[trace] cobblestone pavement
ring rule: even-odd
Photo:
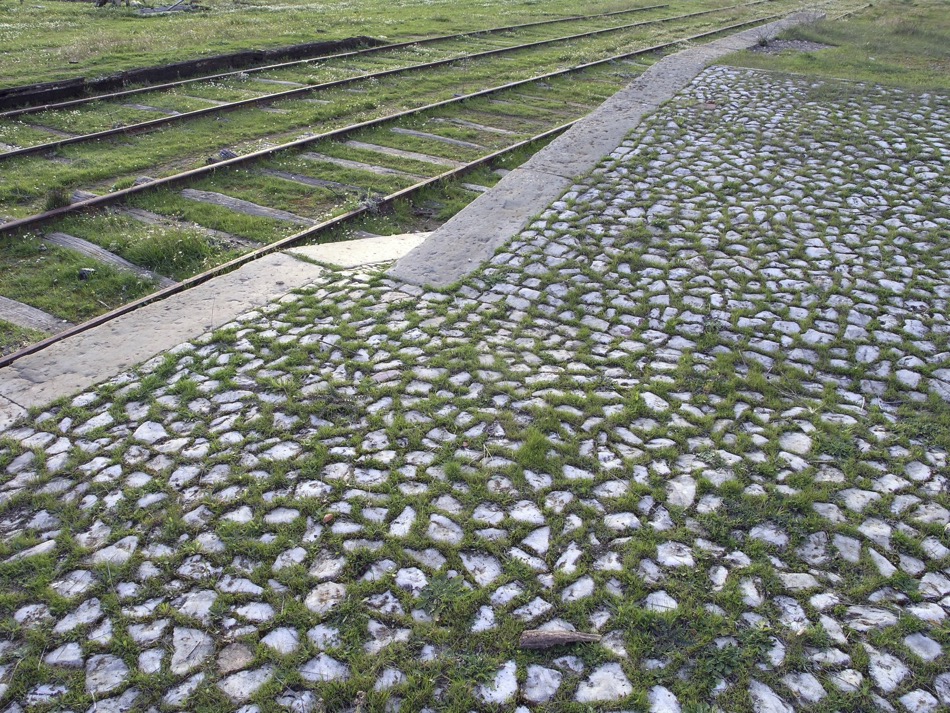
[[[945,660],[950,602],[946,433],[950,380],[947,348],[950,287],[950,98],[713,68],[638,131],[486,267],[456,290],[438,294],[359,272],[328,272],[317,284],[5,432],[0,446],[3,614],[0,668],[5,710],[458,710],[482,709],[707,711],[878,710],[933,711],[950,704],[950,668]],[[601,640],[539,651],[518,648],[523,629],[599,632]]]

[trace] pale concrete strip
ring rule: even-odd
[[[235,212],[257,217],[288,222],[304,226],[311,226],[315,224],[314,220],[285,211],[271,208],[215,192],[190,189],[185,189],[181,191],[182,197],[195,201],[224,207]]]
[[[433,164],[455,168],[461,167],[466,164],[450,159],[433,156],[426,154],[351,140],[344,143],[346,145],[358,149],[370,151],[396,157],[408,159]]]
[[[98,197],[98,194],[83,190],[77,188],[73,193],[70,198],[70,203],[76,203],[93,198]]]
[[[203,97],[194,96],[188,95],[179,95],[181,98],[204,102],[214,106],[223,106],[229,103],[229,102],[211,99]]]
[[[75,251],[100,263],[133,273],[149,280],[155,280],[162,289],[175,284],[175,281],[149,270],[136,265],[105,249],[81,238],[60,232],[55,232],[47,235],[42,238],[44,242]]]
[[[229,322],[239,315],[277,299],[293,289],[309,284],[323,273],[323,268],[281,253],[266,256],[230,273],[66,339],[25,357],[0,370],[0,430],[4,429],[27,408],[44,406],[57,399],[88,388],[164,351]]]
[[[313,161],[330,163],[334,165],[353,170],[360,170],[382,175],[398,176],[418,180],[425,178],[425,177],[397,170],[356,161],[338,158],[311,152],[301,154],[302,158]]]
[[[559,176],[515,169],[502,178],[491,190],[478,196],[471,204],[438,229],[421,245],[399,261],[388,273],[391,277],[416,284],[449,285],[476,269],[494,254],[497,248],[520,231],[526,224],[529,217],[538,213],[564,193],[572,184],[572,180]],[[468,213],[464,221],[457,218]]]
[[[483,149],[486,147],[475,143],[442,136],[435,134],[399,127],[393,127],[389,130],[393,133],[410,136],[443,143],[454,146],[479,150]]]
[[[21,302],[0,295],[0,319],[21,327],[49,333],[57,333],[71,326],[71,324],[44,311]]]
[[[255,77],[254,76],[253,81],[259,83],[275,85],[298,88],[306,87],[310,85],[291,81],[270,79]]]
[[[455,283],[491,257],[497,249],[524,229],[531,219],[564,193],[574,183],[574,178],[594,168],[602,157],[614,150],[641,120],[688,85],[708,64],[729,53],[755,45],[761,37],[816,18],[814,13],[797,13],[788,18],[667,56],[652,66],[633,82],[540,151],[519,168],[506,175],[492,190],[480,196],[433,233],[422,245],[400,260],[388,273],[391,277],[412,283],[443,287]]]
[[[77,136],[78,134],[65,131],[53,127],[45,126],[47,125],[25,123],[24,126],[52,134],[57,137],[64,138],[71,138]]]
[[[565,106],[585,111],[591,110],[596,105],[576,102],[555,100],[538,94],[514,93],[511,95],[523,99],[527,102],[535,102],[551,104],[555,104],[555,107]],[[552,110],[556,111],[556,108]]]
[[[20,418],[27,415],[27,410],[7,398],[0,396],[0,431],[7,429]]]
[[[431,233],[423,232],[384,236],[376,236],[362,239],[295,247],[287,250],[288,253],[321,263],[346,268],[351,268],[397,260],[422,243]]]

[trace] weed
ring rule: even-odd
[[[462,577],[449,577],[443,574],[437,574],[431,578],[426,586],[419,594],[419,605],[437,621],[451,620],[458,611],[467,591]]]
[[[70,205],[71,201],[70,193],[66,189],[60,188],[53,188],[47,192],[43,202],[43,209],[46,211],[52,211],[56,209]]]

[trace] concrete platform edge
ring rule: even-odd
[[[517,169],[508,174],[491,190],[483,194],[429,236],[423,243],[397,262],[388,272],[389,277],[413,284],[446,287],[460,280],[492,257],[496,250],[518,234],[531,220],[567,191],[577,177],[591,170],[623,141],[624,137],[646,117],[686,87],[708,64],[729,53],[755,45],[760,39],[814,18],[814,13],[796,13],[786,18],[670,55],[661,60]]]
[[[33,407],[40,407],[106,380],[137,364],[226,323],[243,313],[277,299],[295,288],[306,285],[324,272],[323,268],[282,253],[275,252],[225,275],[64,340],[36,353],[27,356],[0,370],[0,430],[9,426]]]

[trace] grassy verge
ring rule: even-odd
[[[36,330],[21,327],[0,319],[0,355],[5,355],[16,351],[28,345],[39,341],[48,336],[44,333]]]
[[[775,70],[894,85],[923,90],[950,90],[950,8],[945,0],[901,0],[877,4],[851,17],[839,21],[829,20],[795,28],[782,35],[780,39],[806,40],[831,45],[828,49],[806,52],[788,50],[773,54],[756,51],[745,51],[729,56],[723,63],[737,66]]]
[[[116,213],[77,215],[63,219],[55,228],[60,231],[83,238],[101,246],[135,264],[176,280],[181,280],[237,256],[237,252],[219,244],[215,244],[197,230],[179,229],[146,224]]]

